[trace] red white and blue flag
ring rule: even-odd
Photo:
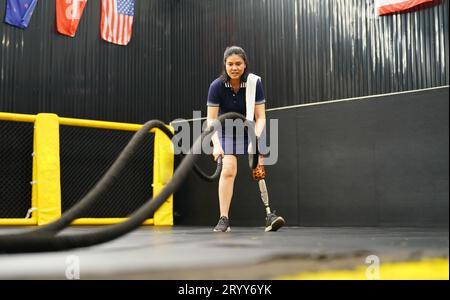
[[[431,3],[435,1],[436,0],[375,0],[375,8],[378,15],[383,15],[408,10],[419,5],[426,3]]]
[[[5,23],[24,29],[28,27],[30,20],[37,3],[37,0],[7,0],[6,4],[6,8]]]
[[[131,39],[134,10],[134,4],[135,0],[102,0],[101,32],[101,37],[105,40],[109,42],[121,45],[127,45]]]

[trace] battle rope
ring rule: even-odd
[[[192,153],[199,153],[204,137],[216,131],[219,124],[228,119],[240,119],[245,121],[245,117],[237,113],[227,113],[222,115],[207,128],[195,142],[176,170],[172,178],[155,198],[151,199],[130,215],[126,221],[88,233],[55,236],[58,232],[70,225],[72,221],[80,217],[95,204],[100,195],[112,186],[117,180],[118,174],[123,170],[138,147],[144,140],[149,131],[153,128],[158,128],[171,138],[172,134],[161,121],[153,120],[144,124],[140,130],[135,133],[130,141],[110,168],[93,188],[89,191],[87,195],[57,220],[47,225],[30,232],[18,234],[0,235],[0,253],[18,253],[52,251],[57,251],[90,246],[110,241],[119,237],[137,228],[151,215],[159,208],[170,195],[176,192],[193,167],[199,156]]]
[[[215,181],[220,175],[222,168],[223,165],[221,156],[220,155],[217,159],[217,166],[215,171],[212,175],[208,175],[201,170],[195,163],[194,165],[194,169],[197,175],[201,178],[206,181],[211,182]]]

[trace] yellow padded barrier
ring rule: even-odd
[[[34,123],[37,116],[33,115],[20,114],[8,113],[0,112],[0,120],[7,121],[23,122],[27,122]]]
[[[153,184],[153,197],[155,197],[164,187],[173,176],[174,160],[174,151],[172,142],[163,132],[157,129],[155,133],[154,151]],[[155,225],[173,225],[173,195],[170,195],[169,197],[154,214],[154,219]],[[174,133],[173,127],[168,128]]]
[[[0,113],[0,120],[35,123],[32,185],[32,196],[31,203],[37,210],[32,212],[30,219],[0,219],[0,225],[42,225],[47,224],[60,217],[61,213],[61,198],[59,136],[59,126],[62,125],[130,131],[138,131],[143,125],[101,121],[66,118],[60,118],[55,114],[44,113],[36,115],[29,115],[6,113]],[[171,141],[160,129],[152,129],[151,132],[155,134],[153,177],[153,196],[157,195],[173,175],[174,159],[174,153]],[[173,194],[166,201],[154,214],[154,218],[147,219],[143,224],[150,225],[173,225]],[[123,222],[127,218],[81,218],[74,221],[73,224],[82,225],[111,224]],[[168,127],[173,133],[173,127]]]
[[[72,224],[77,225],[110,225],[119,223],[123,222],[127,220],[126,218],[80,218],[73,221]],[[154,219],[150,218],[143,222],[144,225],[154,225]]]
[[[33,198],[37,203],[37,207],[38,225],[44,225],[49,223],[60,217],[61,213],[61,199],[59,141],[59,119],[57,115],[44,113],[37,115],[35,125],[35,148],[34,152],[35,164],[35,182],[36,188],[33,189]]]
[[[27,219],[23,218],[24,219],[18,218],[8,218],[0,219],[0,226],[4,225],[9,226],[28,225],[35,225],[37,224],[37,220],[36,217],[28,218]]]
[[[96,128],[103,129],[119,130],[128,131],[137,131],[143,126],[138,124],[122,123],[111,122],[107,121],[101,121],[81,119],[65,118],[59,118],[60,125],[80,127]]]

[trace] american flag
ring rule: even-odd
[[[127,45],[131,39],[134,10],[134,4],[135,0],[102,0],[101,34],[101,37],[105,40],[109,42],[121,45]]]

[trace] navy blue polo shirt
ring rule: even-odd
[[[225,113],[232,112],[236,112],[246,116],[246,82],[242,82],[239,91],[235,94],[230,83],[228,82],[224,82],[220,76],[210,84],[207,101],[207,106],[212,106],[219,107],[219,116]],[[256,91],[255,104],[264,104],[266,101],[264,95],[263,88],[261,80],[257,80]]]
[[[230,112],[236,112],[246,116],[246,82],[241,82],[240,88],[237,93],[234,92],[230,83],[228,82],[224,82],[220,76],[210,84],[207,102],[207,106],[219,107],[218,116]],[[232,136],[227,136],[225,127],[222,127],[222,132],[219,131],[219,136],[222,146],[226,154],[243,154],[247,153],[248,137],[246,131],[239,128],[235,128]],[[264,95],[263,88],[261,80],[258,80],[256,86],[255,101],[255,105],[262,104],[266,102]],[[244,136],[242,136],[237,132],[244,132]]]

